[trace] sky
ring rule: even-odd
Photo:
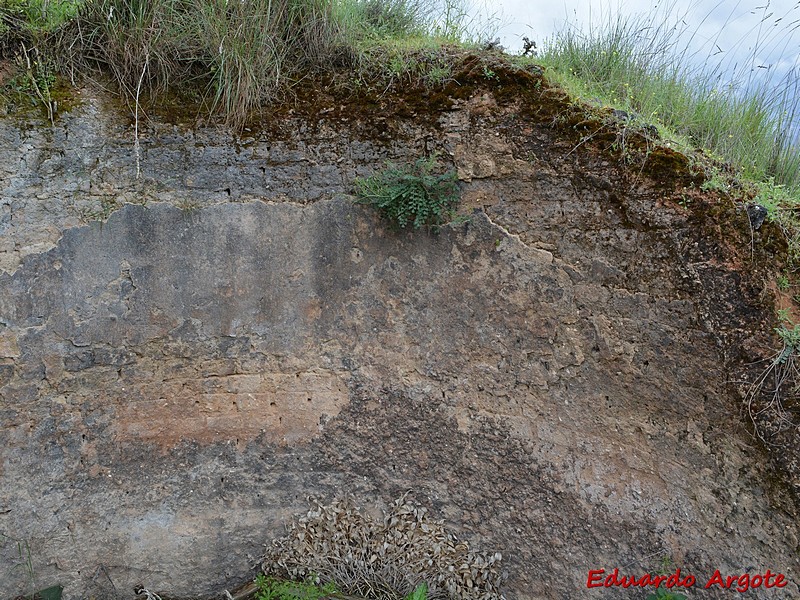
[[[800,67],[800,0],[527,0],[487,0],[480,10],[485,14],[497,14],[505,26],[498,32],[502,45],[510,52],[518,52],[522,47],[522,36],[527,36],[540,45],[558,29],[568,24],[586,27],[590,21],[596,25],[608,20],[609,15],[628,15],[643,14],[671,15],[668,20],[677,24],[688,44],[702,59],[724,60],[729,67],[752,63],[750,67],[779,78]],[[480,7],[480,0],[472,6]]]

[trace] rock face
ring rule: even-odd
[[[422,123],[397,118],[377,137],[368,118],[297,116],[280,129],[234,140],[220,132],[155,125],[142,144],[140,180],[125,121],[92,99],[50,130],[1,121],[3,178],[0,262],[0,581],[0,598],[61,582],[67,598],[131,595],[137,583],[172,596],[210,595],[247,580],[261,548],[307,507],[306,497],[351,494],[363,506],[382,507],[405,491],[474,547],[504,554],[507,598],[574,599],[604,595],[586,587],[589,570],[619,568],[621,576],[657,572],[666,556],[701,589],[713,574],[784,573],[787,587],[751,591],[754,598],[798,598],[798,529],[794,501],[745,427],[734,369],[753,357],[769,328],[756,279],[739,267],[750,253],[746,211],[708,209],[711,203],[658,172],[620,165],[609,153],[553,129],[552,120],[480,91]],[[432,149],[449,153],[462,178],[468,220],[434,233],[396,233],[346,196],[354,176],[379,168],[385,158],[409,161]],[[713,586],[702,597],[728,599],[733,591]],[[101,212],[108,221],[81,224]]]

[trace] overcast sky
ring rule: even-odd
[[[483,11],[488,14],[501,12],[505,25],[498,33],[504,46],[511,52],[519,51],[522,45],[521,36],[527,36],[540,45],[565,23],[586,26],[591,21],[596,25],[608,20],[609,14],[617,15],[650,14],[671,15],[670,22],[677,23],[682,16],[681,28],[685,30],[687,42],[693,36],[692,45],[703,58],[718,53],[714,60],[725,57],[730,63],[756,62],[756,66],[770,66],[773,73],[784,75],[793,67],[800,67],[800,0],[660,0],[486,0]],[[482,0],[474,0],[477,7]]]

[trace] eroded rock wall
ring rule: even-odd
[[[497,106],[490,92],[478,92],[425,123],[399,119],[378,128],[355,115],[288,121],[285,128],[234,140],[220,132],[155,125],[142,142],[141,177],[137,179],[132,141],[122,119],[92,99],[49,130],[2,121],[4,166],[0,299],[0,475],[0,597],[29,592],[30,581],[14,539],[30,550],[37,584],[63,583],[67,598],[129,593],[137,583],[173,596],[209,595],[247,580],[263,544],[280,535],[291,516],[306,510],[306,497],[350,493],[364,506],[383,506],[405,491],[475,547],[504,554],[508,598],[567,599],[603,596],[585,588],[589,569],[655,572],[665,555],[703,584],[716,570],[738,575],[752,568],[784,573],[792,582],[783,590],[755,590],[752,598],[798,598],[798,525],[790,498],[768,473],[765,457],[745,428],[729,369],[763,331],[765,315],[752,282],[737,271],[737,250],[704,240],[714,231],[706,218],[675,202],[675,187],[565,138],[547,122],[525,117],[519,106]],[[451,156],[462,178],[467,221],[436,233],[395,233],[345,195],[355,175],[380,168],[385,158],[412,160],[432,149]],[[732,592],[711,589],[702,597],[727,599]],[[82,223],[97,213],[111,213],[106,222]]]

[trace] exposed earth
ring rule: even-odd
[[[368,97],[319,93],[279,109],[263,127],[235,136],[221,128],[178,123],[174,115],[151,118],[140,137],[139,177],[129,116],[109,97],[91,88],[51,127],[32,114],[0,118],[0,598],[31,592],[28,550],[37,589],[60,583],[66,598],[129,596],[137,584],[173,597],[212,596],[251,580],[264,544],[282,535],[292,516],[306,512],[309,495],[331,500],[348,492],[360,505],[379,512],[404,492],[473,548],[502,554],[507,599],[644,598],[649,590],[587,589],[593,569],[637,576],[675,568],[698,579],[689,597],[730,599],[738,593],[719,585],[701,589],[715,575],[781,573],[788,585],[748,591],[751,598],[785,600],[800,598],[800,474],[796,406],[761,414],[755,427],[745,406],[745,393],[776,349],[774,273],[785,259],[786,243],[770,222],[754,229],[743,201],[700,191],[704,171],[646,131],[630,129],[610,113],[574,105],[535,72],[502,70],[489,82],[467,59],[455,85],[436,92],[418,90]],[[437,232],[393,230],[373,210],[353,203],[353,180],[383,168],[385,160],[407,163],[434,152],[460,175],[463,218]]]

